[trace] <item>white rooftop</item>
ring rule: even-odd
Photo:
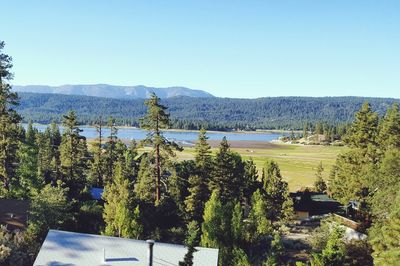
[[[114,237],[87,234],[70,232],[54,230],[50,230],[46,238],[34,263],[35,266],[63,266],[82,265],[87,266],[98,265],[123,266],[128,265],[135,266],[148,265],[147,256],[148,245],[145,241]],[[187,251],[186,246],[156,242],[153,248],[153,265],[178,266],[180,260],[182,261]],[[218,264],[218,249],[204,248],[198,247],[193,260],[195,266],[213,266]],[[105,251],[105,258],[103,254],[103,248]]]

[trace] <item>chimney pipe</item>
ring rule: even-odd
[[[153,248],[155,241],[153,240],[146,240],[146,242],[148,245],[148,251],[147,255],[148,261],[148,266],[153,266]]]

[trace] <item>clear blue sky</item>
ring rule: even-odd
[[[325,96],[348,95],[390,97],[400,98],[400,1],[339,0],[325,1],[304,1],[300,0],[284,1],[235,1],[231,0],[223,1],[176,1],[170,0],[148,1],[50,0],[44,1],[0,0],[0,39],[6,42],[6,52],[14,58],[15,85],[42,84],[50,85],[104,83],[119,85],[143,85],[164,87],[178,85],[207,91],[217,96],[250,98],[266,96],[304,95],[309,96]]]

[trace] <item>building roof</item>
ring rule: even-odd
[[[338,211],[341,205],[340,203],[331,198],[327,195],[323,193],[311,192],[308,191],[304,192],[289,193],[293,201],[293,207],[295,211],[303,211],[308,212],[312,215],[316,215],[332,213]]]
[[[34,264],[35,266],[88,265],[114,265],[123,266],[128,265],[132,266],[147,265],[147,255],[148,245],[145,241],[114,237],[87,234],[70,232],[54,230],[50,230],[42,246]],[[153,248],[153,265],[178,266],[179,262],[183,259],[187,251],[186,246],[156,242]],[[196,248],[198,251],[194,253],[194,257],[193,261],[195,266],[218,265],[218,249],[204,248]],[[103,253],[105,249],[105,262],[103,262]]]
[[[27,224],[27,215],[29,208],[29,202],[25,200],[7,199],[0,199],[0,224],[6,225],[7,229],[10,230],[18,229],[22,229],[26,228]]]
[[[90,190],[91,195],[93,199],[97,200],[101,200],[102,199],[102,195],[104,190],[103,188],[92,187]]]

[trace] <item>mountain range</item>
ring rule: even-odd
[[[185,96],[203,98],[214,97],[213,95],[201,90],[195,90],[184,87],[177,86],[173,87],[160,88],[143,86],[144,85],[130,86],[119,86],[104,84],[90,84],[86,85],[66,85],[58,86],[36,85],[30,85],[22,86],[14,85],[13,90],[17,92],[44,93],[58,94],[87,96],[102,97],[118,99],[140,99],[149,98],[150,94],[154,92],[161,98],[168,98],[180,96]]]

